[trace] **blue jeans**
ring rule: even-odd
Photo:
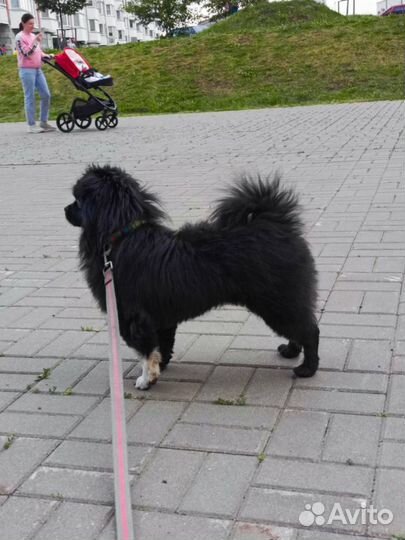
[[[36,113],[35,90],[37,90],[41,98],[40,117],[40,122],[47,122],[49,114],[50,100],[50,93],[44,73],[41,69],[27,68],[19,68],[19,74],[21,79],[24,92],[25,104],[25,112],[27,121],[30,126],[35,125],[36,117]]]

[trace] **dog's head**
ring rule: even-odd
[[[111,235],[127,226],[135,220],[141,220],[153,224],[160,222],[165,216],[156,197],[144,188],[130,175],[118,167],[90,165],[73,187],[74,202],[65,207],[65,217],[71,224],[82,228],[84,232],[94,237],[98,246],[103,246],[107,243]]]

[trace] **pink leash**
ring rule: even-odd
[[[112,413],[112,431],[113,463],[117,540],[134,540],[128,469],[127,444],[124,399],[122,373],[122,365],[120,353],[119,328],[117,312],[117,308],[112,269],[112,262],[107,259],[111,250],[106,248],[104,252],[104,280],[106,291],[106,299],[110,340],[109,359],[109,370]]]

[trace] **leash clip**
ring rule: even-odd
[[[104,261],[103,274],[105,275],[108,270],[112,270],[113,269],[113,265],[112,261],[108,258],[111,252],[112,248],[110,244],[107,244],[104,248],[103,257]]]

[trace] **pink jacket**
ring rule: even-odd
[[[38,69],[42,67],[42,57],[46,55],[41,49],[39,41],[35,41],[35,35],[32,33],[28,33],[21,31],[16,36],[16,47],[18,59],[18,67]]]

